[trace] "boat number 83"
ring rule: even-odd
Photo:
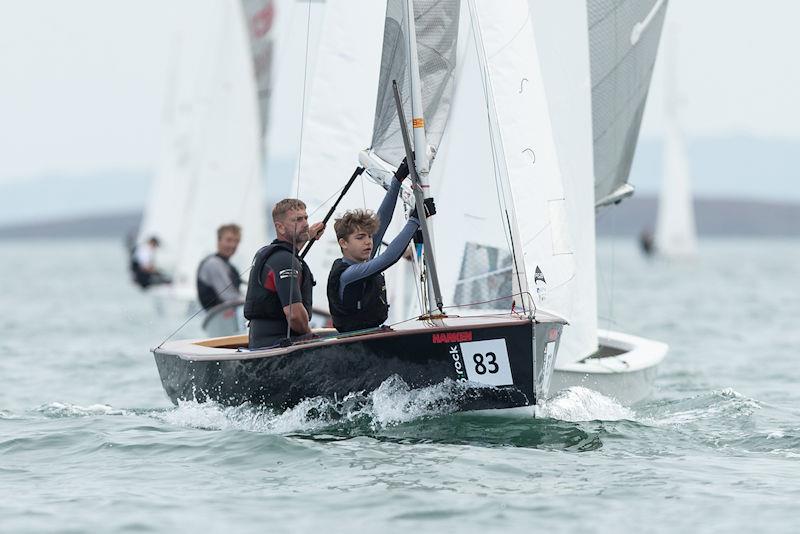
[[[499,367],[496,361],[496,356],[494,352],[486,352],[485,355],[481,353],[475,353],[473,356],[473,360],[475,364],[475,372],[480,375],[486,374],[487,373],[494,374],[499,371]]]

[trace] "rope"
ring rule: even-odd
[[[206,310],[201,306],[199,310],[198,310],[187,319],[175,330],[160,342],[157,348],[161,348],[163,344],[172,338],[176,334],[180,331],[190,322],[198,316],[202,312]],[[239,274],[240,278],[241,277],[248,273],[252,268],[252,264]],[[234,281],[229,284],[223,290],[223,292],[234,285]],[[219,297],[216,298],[219,300]]]

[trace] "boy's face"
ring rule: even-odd
[[[344,238],[340,238],[338,241],[342,250],[343,255],[349,259],[358,262],[363,262],[369,260],[373,247],[372,235],[359,228],[353,233],[348,235]]]

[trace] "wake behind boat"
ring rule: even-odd
[[[450,380],[465,383],[465,387],[454,401],[459,410],[510,409],[534,405],[547,395],[564,320],[539,311],[534,318],[522,315],[421,318],[396,325],[357,333],[339,334],[330,329],[316,331],[319,338],[271,348],[247,350],[247,335],[198,340],[168,342],[153,350],[163,387],[172,401],[213,401],[226,405],[249,403],[283,409],[293,406],[305,399],[321,396],[340,400],[350,393],[374,390],[390,377],[397,376],[414,389]]]

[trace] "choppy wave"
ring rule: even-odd
[[[642,420],[655,426],[677,426],[695,422],[700,420],[717,419],[727,420],[751,416],[757,410],[761,409],[761,403],[754,399],[745,396],[730,388],[716,390],[689,398],[664,404],[658,407],[657,412]]]
[[[632,410],[620,404],[616,401],[593,390],[578,386],[574,386],[560,391],[537,406],[537,416],[572,422],[587,421],[601,421],[634,420],[637,416]]]
[[[79,417],[109,415],[126,415],[126,410],[117,409],[105,404],[94,404],[87,406],[82,406],[74,404],[57,402],[52,402],[38,407],[35,411],[49,417]]]
[[[411,389],[400,377],[394,376],[386,380],[374,391],[367,393],[352,393],[340,400],[319,397],[305,400],[297,405],[282,412],[247,404],[229,408],[213,402],[199,403],[192,401],[181,402],[177,408],[164,412],[154,412],[153,416],[170,424],[205,429],[223,430],[230,429],[283,434],[297,432],[308,432],[346,423],[354,424],[374,430],[420,418],[452,413],[456,408],[455,398],[467,388],[461,383],[449,380],[439,384],[419,389]]]

